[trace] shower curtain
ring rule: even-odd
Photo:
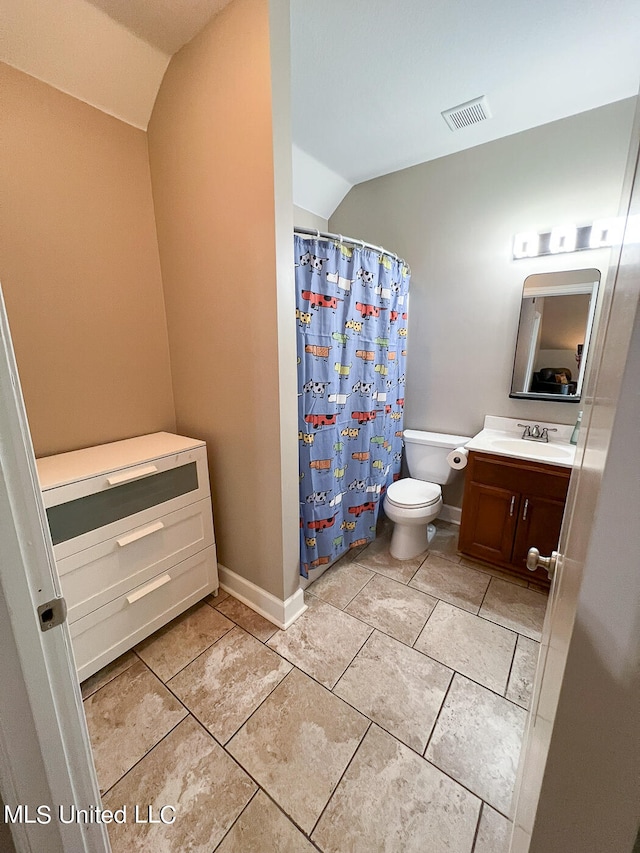
[[[296,313],[298,324],[298,365],[301,575],[308,579],[310,570],[328,565],[349,549],[373,541],[380,504],[388,485],[398,478],[401,464],[407,323],[407,301],[410,273],[406,264],[386,254],[336,241],[295,236]]]

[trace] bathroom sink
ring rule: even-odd
[[[553,438],[548,443],[522,439],[523,426],[521,421],[495,416],[486,416],[484,429],[472,438],[466,445],[467,450],[490,453],[567,467],[572,467],[575,456],[575,447],[568,442],[573,430],[572,425],[555,424],[539,422],[539,428],[548,428]]]
[[[538,457],[542,456],[551,460],[555,461],[559,459],[568,461],[573,460],[574,454],[573,448],[566,448],[553,443],[534,442],[516,438],[504,438],[500,439],[495,439],[489,442],[496,451],[503,451],[516,454],[523,457]]]

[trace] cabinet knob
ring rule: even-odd
[[[550,579],[553,578],[556,568],[558,553],[557,551],[552,551],[551,556],[547,557],[541,556],[539,550],[535,547],[531,547],[528,552],[526,562],[526,566],[530,571],[534,571],[538,568],[545,568]]]

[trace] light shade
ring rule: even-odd
[[[539,252],[539,235],[535,232],[523,232],[514,236],[513,258],[533,257],[537,256]]]
[[[549,244],[549,251],[553,253],[572,252],[576,250],[577,228],[573,223],[568,225],[560,226],[552,229]]]
[[[607,218],[597,220],[592,224],[589,245],[590,248],[600,248],[619,244],[622,238],[624,221],[620,218]]]

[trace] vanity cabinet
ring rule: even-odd
[[[219,586],[205,443],[169,433],[156,433],[36,460],[38,473],[54,549],[56,564],[68,610],[68,618],[78,676],[81,682]]]
[[[535,545],[545,556],[557,549],[571,469],[565,467],[484,453],[470,451],[466,475],[459,543],[459,550],[468,556],[488,562],[544,584],[550,583],[544,568],[531,572],[525,567],[528,549]]]

